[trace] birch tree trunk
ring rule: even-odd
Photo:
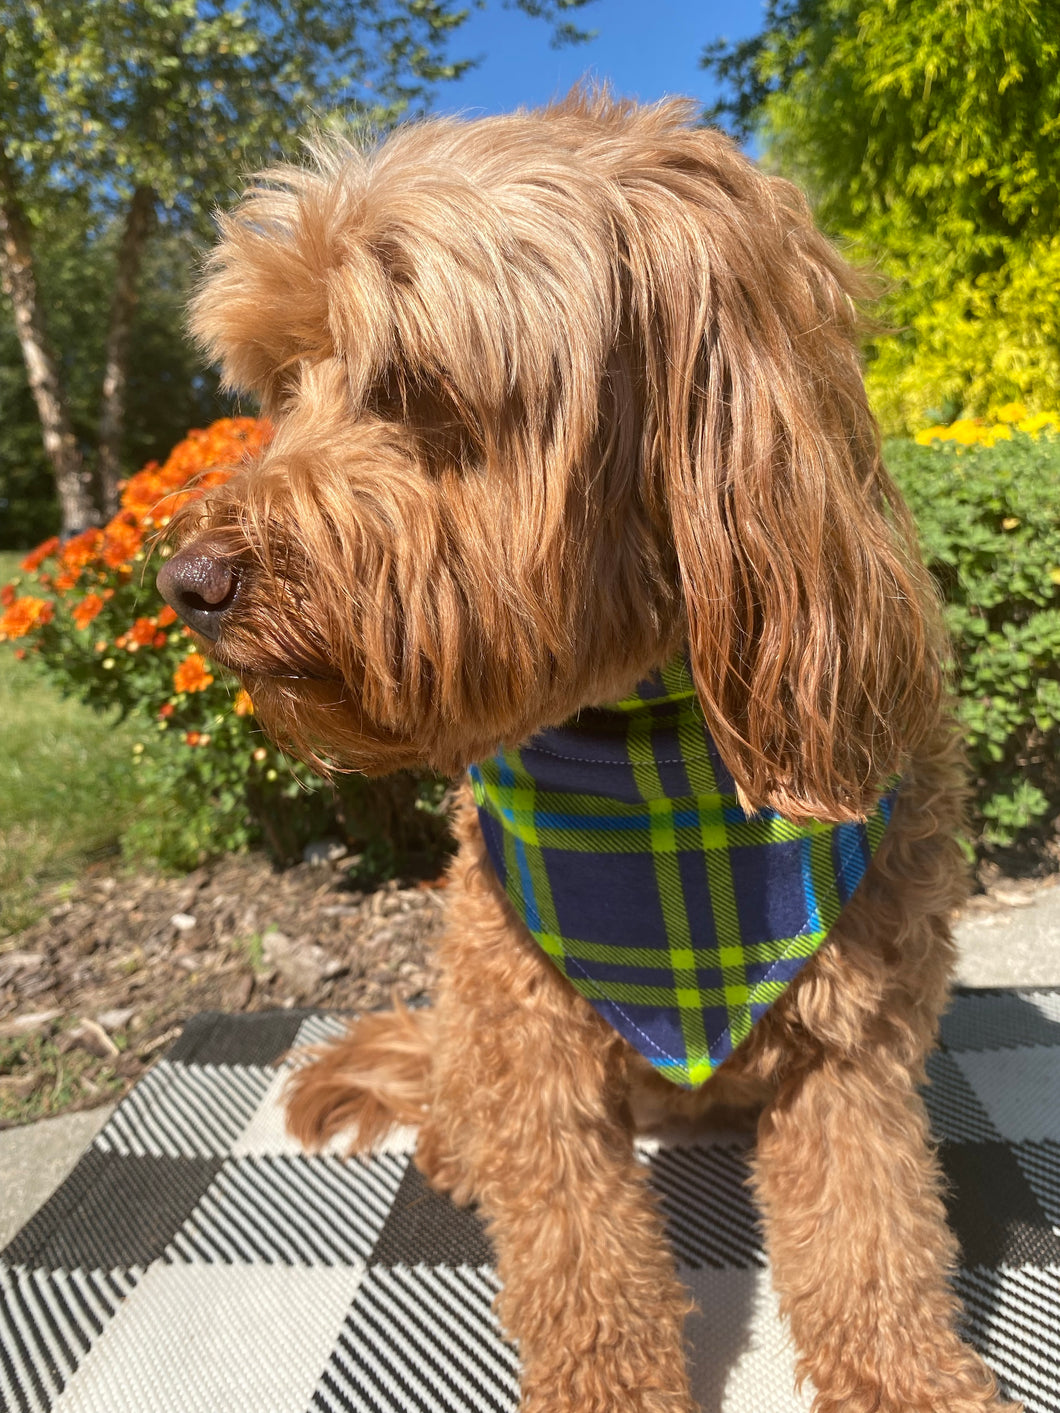
[[[15,173],[5,151],[0,146],[0,281],[12,304],[20,346],[41,425],[44,448],[54,472],[61,510],[62,534],[72,534],[99,520],[90,493],[89,477],[71,427],[61,368],[48,338],[33,263],[31,228],[19,198]]]
[[[155,223],[155,192],[150,186],[137,186],[130,201],[121,240],[106,343],[99,429],[99,480],[104,513],[108,518],[117,511],[119,504],[119,482],[121,474],[121,452],[125,420],[129,352],[133,319],[138,299],[138,284],[144,247]]]

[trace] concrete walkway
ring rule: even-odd
[[[6,1245],[19,1229],[61,1183],[113,1111],[113,1104],[96,1109],[45,1120],[0,1133],[0,1248]]]
[[[1060,986],[1060,881],[1008,895],[997,905],[970,908],[955,929],[960,952],[957,983],[974,987],[1032,987]],[[62,1181],[113,1110],[109,1107],[44,1121],[0,1133],[0,1249]]]
[[[1000,906],[982,910],[969,908],[955,928],[960,954],[957,977],[958,984],[976,987],[1011,987],[1060,986],[1060,881],[1049,880],[1051,884],[1006,896],[1007,901]]]

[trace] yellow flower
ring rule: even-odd
[[[1003,424],[992,427],[984,428],[980,439],[983,445],[993,446],[999,441],[1012,439],[1011,426]]]
[[[964,446],[974,445],[979,439],[980,426],[973,419],[960,419],[951,425],[948,430],[950,439]]]
[[[989,414],[993,420],[1003,423],[1017,423],[1024,419],[1028,416],[1028,409],[1023,403],[1015,401],[991,410]]]

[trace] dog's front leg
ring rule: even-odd
[[[995,1381],[978,1356],[955,1333],[957,1305],[947,1277],[956,1260],[956,1242],[945,1223],[939,1168],[929,1145],[926,1115],[909,1070],[882,1048],[852,1062],[829,1056],[784,1083],[761,1121],[755,1175],[775,1281],[796,1340],[800,1376],[810,1376],[819,1390],[814,1413],[975,1413],[1014,1406],[997,1401]]]
[[[523,1366],[523,1413],[686,1413],[694,1407],[687,1378],[682,1325],[690,1302],[678,1281],[642,1165],[635,1160],[626,1107],[625,1067],[619,1040],[567,983],[487,889],[453,910],[459,925],[442,943],[443,980],[437,1008],[438,1040],[432,1075],[433,1092],[417,1158],[430,1179],[460,1201],[476,1201],[489,1226],[503,1288],[496,1306],[504,1330],[517,1344]]]

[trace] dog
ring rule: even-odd
[[[949,921],[969,886],[957,837],[965,794],[961,748],[947,704],[941,613],[906,509],[885,470],[858,363],[859,313],[866,287],[819,232],[795,188],[761,172],[682,100],[641,107],[582,90],[539,112],[405,125],[367,154],[337,137],[315,142],[311,164],[271,171],[227,217],[192,307],[192,329],[233,388],[256,396],[277,430],[262,459],[180,511],[158,586],[218,661],[241,676],[267,733],[316,767],[378,773],[425,765],[459,778],[438,992],[430,1009],[366,1015],[293,1075],[288,1124],[311,1147],[343,1132],[364,1150],[397,1122],[420,1126],[416,1162],[435,1188],[480,1209],[497,1252],[500,1321],[522,1357],[524,1413],[689,1413],[683,1324],[688,1308],[633,1141],[636,1123],[746,1116],[758,1126],[752,1178],[775,1282],[818,1413],[962,1413],[1002,1407],[992,1375],[959,1335],[939,1171],[918,1092],[955,961]]]

